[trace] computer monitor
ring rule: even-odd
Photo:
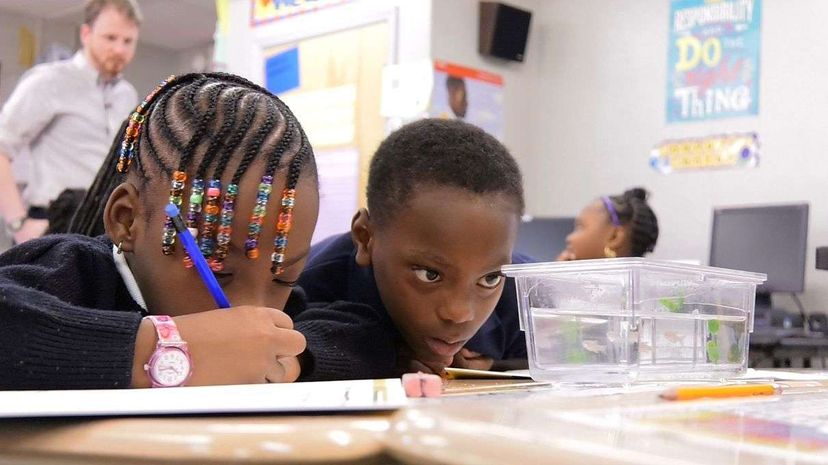
[[[728,208],[715,208],[713,218],[712,237],[710,251],[710,265],[733,269],[765,273],[768,277],[767,281],[757,290],[761,293],[782,292],[803,292],[804,282],[809,205],[804,203],[798,204],[757,206]]]
[[[554,261],[557,257],[566,247],[566,237],[573,231],[575,223],[575,217],[552,217],[546,218],[534,217],[522,221],[519,227],[517,239],[515,246],[515,251],[529,256],[539,261]]]

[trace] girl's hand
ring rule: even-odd
[[[187,342],[192,364],[192,375],[187,385],[246,384],[273,382],[291,382],[297,379],[300,373],[297,356],[304,351],[306,344],[304,336],[293,328],[293,322],[284,312],[271,308],[248,306],[242,306],[229,309],[221,309],[181,316],[173,318],[183,339]],[[148,387],[151,383],[143,367],[155,349],[156,339],[155,330],[151,322],[144,320],[139,328],[133,367],[132,387]]]

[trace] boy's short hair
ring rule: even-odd
[[[444,186],[460,188],[477,194],[504,194],[513,200],[516,214],[521,215],[524,209],[522,176],[515,160],[501,143],[478,127],[459,120],[423,119],[404,126],[385,139],[377,150],[371,163],[367,188],[367,201],[372,220],[382,223],[406,206],[416,189],[423,186]]]
[[[111,6],[126,17],[132,21],[137,25],[141,24],[143,20],[143,15],[135,0],[88,0],[85,5],[84,12],[84,24],[91,26],[95,21],[106,6]]]

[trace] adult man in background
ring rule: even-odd
[[[82,48],[71,59],[36,66],[24,74],[0,113],[0,212],[7,232],[19,243],[41,236],[48,228],[47,211],[50,202],[66,189],[86,189],[94,178],[121,123],[139,102],[134,87],[122,78],[121,73],[133,58],[138,38],[141,14],[134,0],[88,0],[85,6],[84,22],[80,29]],[[28,184],[21,198],[11,168],[11,161],[16,155],[25,153],[26,146],[30,157]]]

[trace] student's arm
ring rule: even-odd
[[[129,387],[133,363],[133,348],[141,314],[130,312],[106,311],[71,305],[49,294],[2,279],[0,283],[0,371],[0,389],[51,389],[120,388]]]
[[[136,333],[141,317],[136,303],[133,308],[113,310],[116,294],[124,295],[113,263],[106,254],[110,249],[103,242],[87,239],[72,242],[49,237],[15,247],[0,256],[0,389],[128,388],[130,382]]]
[[[141,319],[140,308],[129,295],[119,276],[111,257],[111,244],[102,240],[70,236],[48,236],[14,248],[0,256],[0,389],[67,389],[149,387],[150,381],[143,368],[155,349],[156,337],[153,325]],[[195,369],[189,385],[234,384],[295,381],[299,374],[297,357],[305,348],[305,336],[292,329],[294,323],[283,311],[270,308],[243,306],[227,310],[215,310],[173,317],[182,336],[188,344]]]
[[[374,310],[369,306],[347,302],[317,303],[306,306],[297,305],[295,297],[288,305],[288,312],[294,319],[294,327],[306,337],[307,349],[300,357],[302,371],[298,381],[306,381],[385,378],[398,376],[396,365],[396,353],[392,331],[387,328]]]

